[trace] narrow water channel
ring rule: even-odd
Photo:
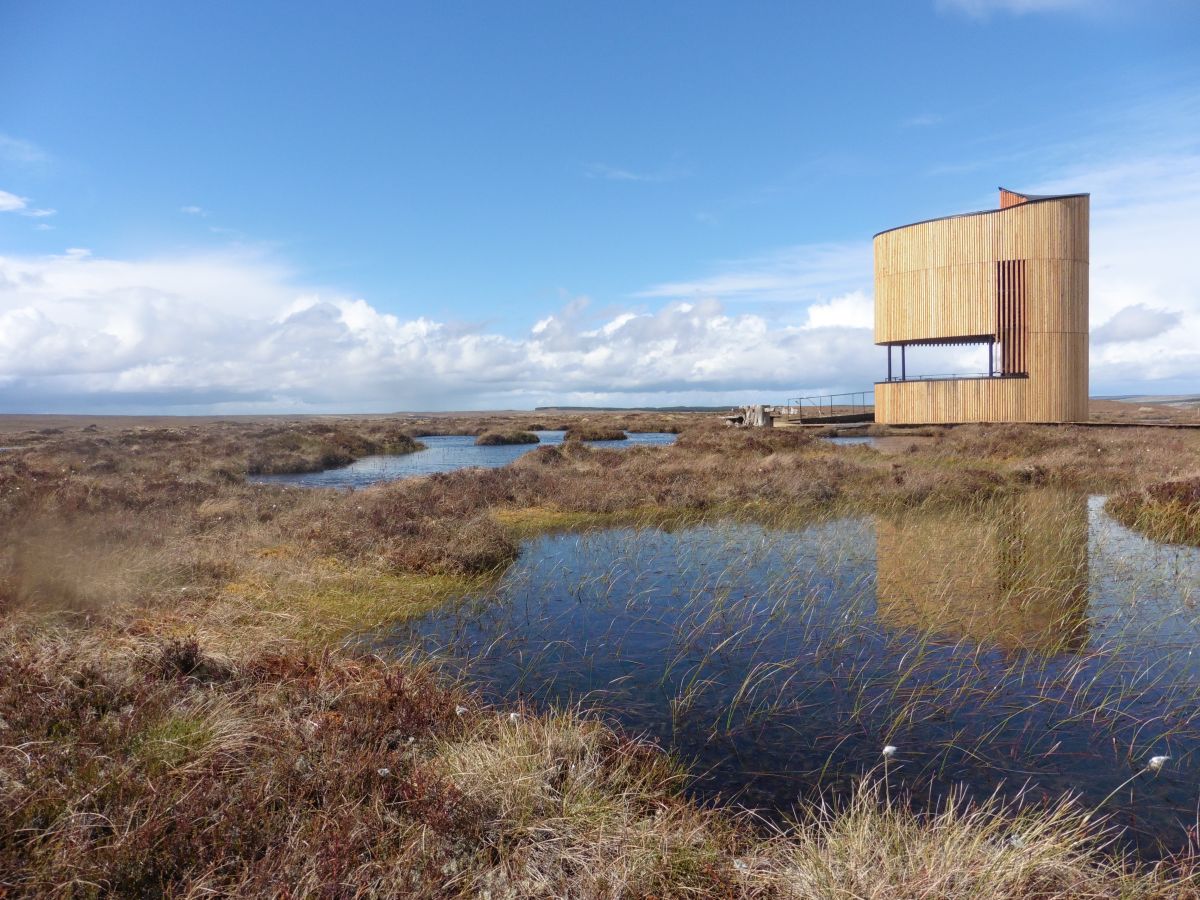
[[[962,512],[832,520],[798,531],[772,531],[746,524],[709,525],[672,531],[625,529],[545,536],[531,541],[494,589],[370,638],[378,651],[422,646],[468,671],[492,699],[561,704],[581,703],[677,751],[698,776],[694,790],[783,816],[801,798],[848,791],[869,769],[922,802],[959,785],[976,796],[1023,793],[1024,802],[1047,802],[1068,791],[1112,814],[1128,840],[1149,855],[1184,845],[1200,799],[1200,659],[1192,653],[1200,634],[1200,550],[1156,545],[1114,523],[1102,510],[1102,499],[1042,491]],[[1157,772],[1147,768],[1154,755],[1171,757]],[[897,746],[884,771],[881,748]]]
[[[347,466],[314,473],[251,476],[247,480],[253,483],[285,484],[312,487],[360,488],[377,483],[473,467],[498,468],[541,446],[562,444],[565,435],[564,431],[537,431],[541,444],[476,446],[474,436],[454,435],[440,435],[420,437],[425,449],[410,454],[367,456]],[[626,440],[590,441],[587,446],[620,449],[637,446],[671,444],[676,438],[676,434],[629,432]]]

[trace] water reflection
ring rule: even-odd
[[[1089,576],[1088,555],[1089,526],[1087,497],[1064,492],[1044,491],[1004,499],[977,509],[946,511],[933,515],[915,513],[876,521],[877,613],[880,621],[894,628],[930,630],[1008,649],[1050,652],[1081,648],[1085,642]]]
[[[1200,639],[1195,603],[1200,577],[1200,550],[1156,545],[1108,520],[1095,500],[1042,491],[971,511],[880,519],[841,519],[790,532],[743,524],[548,535],[531,541],[495,589],[367,639],[381,652],[420,645],[468,671],[494,699],[588,705],[679,752],[698,776],[692,788],[703,797],[732,796],[752,807],[784,814],[800,796],[847,791],[874,766],[885,743],[899,746],[889,775],[921,800],[962,785],[976,797],[1026,788],[1026,800],[1045,801],[1069,791],[1116,814],[1144,853],[1181,845],[1200,798],[1200,671],[1191,651]],[[1170,767],[1153,776],[1138,773],[1146,758],[1170,754]]]

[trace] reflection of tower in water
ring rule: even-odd
[[[1086,496],[1039,490],[966,509],[877,518],[877,617],[887,627],[930,631],[1013,649],[1051,651],[1078,649],[1085,642],[1088,593],[1088,514]]]

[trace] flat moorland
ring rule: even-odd
[[[733,809],[701,807],[684,794],[688,776],[660,750],[579,712],[487,707],[464,681],[448,679],[425,659],[365,657],[347,638],[363,630],[424,611],[494,577],[516,558],[521,538],[551,529],[730,517],[779,524],[837,514],[957,506],[1046,485],[1189,507],[1196,492],[1174,487],[1200,476],[1200,432],[1168,429],[996,426],[927,429],[888,448],[836,447],[804,431],[724,429],[712,416],[637,414],[511,414],[196,421],[27,423],[5,429],[0,456],[0,895],[249,895],[575,897],[1200,897],[1192,858],[1143,865],[1106,850],[1104,825],[1066,801],[1029,813],[1000,805],[946,802],[938,813],[917,815],[868,779],[847,806],[806,810],[791,827],[766,826]],[[462,470],[345,492],[248,483],[250,473],[309,471],[377,453],[413,452],[426,434],[532,431],[543,429],[678,430],[675,445],[602,449],[580,441],[538,447],[505,468]]]

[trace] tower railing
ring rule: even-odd
[[[788,400],[787,415],[797,416],[801,422],[842,422],[871,421],[874,415],[874,395],[872,390],[864,391],[793,398]]]

